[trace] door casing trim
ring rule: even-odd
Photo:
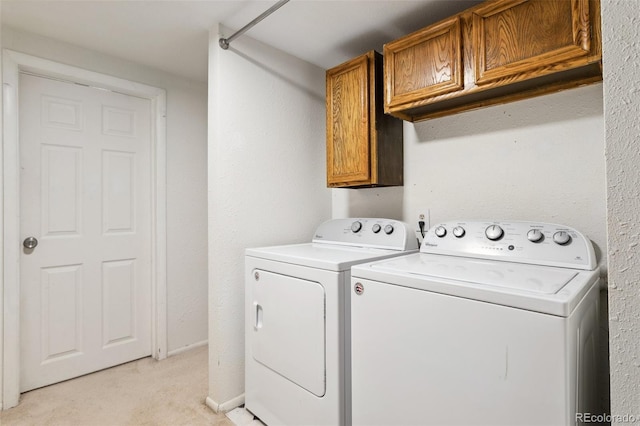
[[[0,410],[17,406],[20,394],[20,282],[19,269],[20,250],[19,201],[20,193],[19,170],[18,98],[19,92],[19,72],[27,72],[51,78],[55,78],[147,99],[151,101],[152,133],[151,160],[152,165],[151,266],[152,357],[159,360],[167,357],[167,285],[166,260],[167,254],[166,219],[166,91],[163,89],[51,61],[8,49],[2,51],[3,108],[2,149],[0,155],[1,181],[0,190],[0,224],[0,239],[2,243],[2,259],[0,263],[0,367],[1,374],[0,391]]]

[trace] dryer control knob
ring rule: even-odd
[[[380,232],[381,228],[382,227],[378,224],[374,224],[372,228],[372,231],[377,234],[378,233]]]
[[[571,241],[571,236],[565,231],[559,231],[553,234],[553,241],[558,244],[561,245],[566,245],[570,243]]]
[[[354,233],[358,233],[362,228],[362,223],[358,221],[356,221],[352,223],[351,227],[351,231]]]
[[[504,233],[503,229],[500,226],[496,225],[492,225],[488,227],[487,227],[485,231],[485,235],[489,240],[496,241],[503,237]]]
[[[454,228],[452,232],[455,237],[460,238],[464,236],[465,234],[465,230],[463,227],[459,226],[458,226]]]
[[[394,229],[393,225],[389,225],[391,224],[385,226],[384,231],[387,235],[389,235],[393,233]]]
[[[435,228],[435,235],[440,238],[444,237],[447,233],[447,232],[446,228],[442,226],[439,226]]]
[[[534,243],[542,242],[544,235],[539,229],[530,229],[532,230],[528,231],[527,236],[528,240]]]

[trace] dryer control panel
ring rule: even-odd
[[[425,235],[420,251],[426,253],[482,258],[540,265],[565,267],[589,270],[594,270],[597,266],[594,249],[590,240],[577,230],[564,225],[536,222],[512,221],[448,221],[433,226]]]
[[[312,241],[316,243],[325,243],[363,247],[387,249],[402,251],[418,249],[418,244],[411,227],[406,223],[396,220],[381,218],[345,218],[329,220],[323,223],[317,228]]]

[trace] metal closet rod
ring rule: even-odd
[[[281,7],[290,0],[280,0],[275,4],[256,18],[227,38],[219,38],[219,44],[222,49],[227,50],[230,44],[233,40],[247,31],[261,21]]]

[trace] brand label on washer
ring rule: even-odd
[[[354,290],[357,295],[362,295],[364,291],[364,287],[362,283],[356,283],[354,286]]]

